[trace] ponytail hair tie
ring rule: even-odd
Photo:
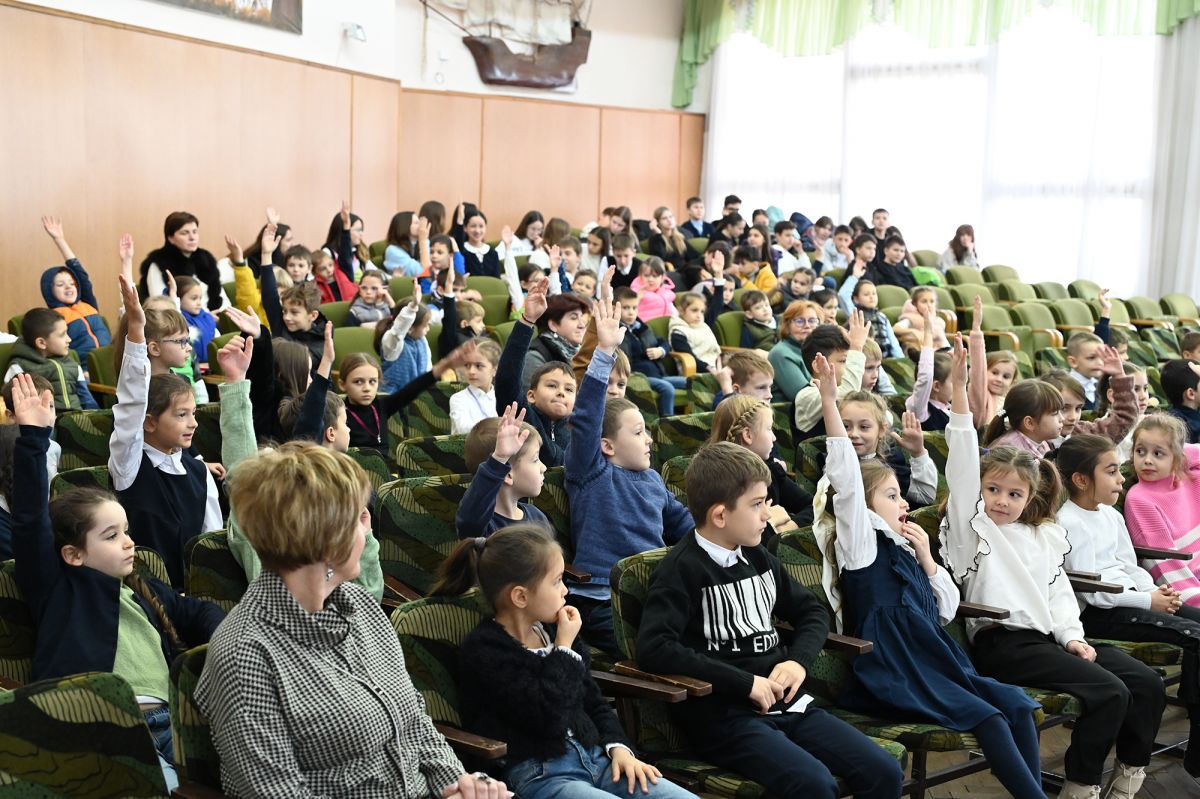
[[[1004,409],[1000,409],[997,413],[997,418],[1002,419],[1002,420],[1007,418],[1007,414]]]
[[[477,537],[473,539],[474,547],[476,551],[481,553],[485,547],[487,541],[486,537]]]

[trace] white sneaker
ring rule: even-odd
[[[1145,767],[1132,767],[1116,761],[1112,778],[1103,793],[1104,799],[1133,799],[1145,780]]]
[[[1059,795],[1059,799],[1099,799],[1100,795],[1100,785],[1090,785],[1066,781]]]

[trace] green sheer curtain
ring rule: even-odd
[[[684,26],[674,76],[672,103],[675,107],[685,107],[691,103],[699,67],[705,63],[720,44],[734,32],[735,13],[728,0],[688,0],[685,11]]]
[[[1200,0],[1158,0],[1157,9],[1156,32],[1163,35],[1171,34],[1181,24],[1190,18],[1200,16]]]
[[[826,55],[874,22],[872,0],[755,0],[746,29],[768,46],[786,56]],[[1047,3],[1042,0],[890,0],[891,18],[897,26],[936,47],[965,46],[992,43]],[[1050,0],[1049,6],[1065,9],[1104,36],[1172,33],[1183,21],[1200,15],[1200,0]],[[672,104],[683,108],[691,103],[699,68],[739,26],[731,0],[688,0],[674,79]]]

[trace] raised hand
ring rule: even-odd
[[[440,375],[446,371],[456,369],[464,365],[477,352],[477,342],[473,339],[462,343],[434,365],[431,370],[436,375]]]
[[[597,349],[613,355],[625,337],[626,330],[620,324],[620,306],[601,300],[593,304],[593,314],[595,321],[597,340]]]
[[[166,280],[168,295],[172,300],[178,300],[177,284],[170,270],[163,270]]]
[[[249,367],[253,353],[253,338],[246,338],[239,336],[234,336],[218,351],[217,358],[227,383],[237,382],[244,379]]]
[[[547,295],[549,284],[549,280],[543,277],[531,288],[526,296],[522,312],[522,318],[528,323],[532,325],[540,318],[547,308]]]
[[[556,244],[555,244],[543,249],[546,250],[552,270],[557,270],[561,263],[561,254],[560,247]]]
[[[416,224],[416,233],[418,241],[423,241],[429,238],[431,231],[431,224],[427,218],[423,217],[418,217]]]
[[[973,302],[972,325],[971,334],[982,333],[983,305],[982,296],[976,295]]]
[[[447,298],[453,298],[455,295],[455,271],[452,263],[443,272],[444,284],[441,290],[442,295]]]
[[[1105,345],[1101,347],[1100,352],[1102,359],[1101,372],[1115,378],[1124,374],[1124,364],[1122,359],[1118,350],[1110,346]]]
[[[275,224],[268,223],[262,234],[261,243],[261,253],[260,257],[263,264],[267,264],[270,260],[280,241],[281,237],[277,235],[277,228]]]
[[[278,225],[281,219],[279,214],[273,206],[267,206],[265,210],[267,223],[271,225]]]
[[[610,265],[606,270],[601,282],[599,296],[601,301],[606,302],[613,302],[613,291],[612,284],[616,271],[615,265]]]
[[[259,319],[251,307],[248,306],[246,312],[232,306],[229,306],[222,311],[237,327],[242,332],[256,338],[261,334],[261,324]]]
[[[1104,287],[1098,295],[1098,302],[1100,306],[1100,316],[1104,318],[1110,318],[1113,304],[1109,296],[1110,289]]]
[[[501,231],[501,241],[505,244],[506,251],[511,249],[513,237],[513,230],[509,225],[505,225]]]
[[[52,216],[44,215],[41,218],[41,222],[47,234],[56,241],[64,238],[63,227],[60,218]]]
[[[911,411],[905,411],[902,416],[902,431],[899,435],[895,430],[888,432],[894,441],[913,458],[919,457],[925,453],[923,431],[915,413]]]
[[[125,233],[120,236],[119,243],[119,256],[123,264],[131,264],[134,256],[134,241],[132,235],[128,233]]]
[[[712,255],[711,266],[714,275],[724,273],[725,258],[723,252],[719,250],[715,250]]]
[[[234,264],[241,264],[244,262],[243,251],[240,245],[235,238],[227,234],[224,238],[228,251],[230,261]]]
[[[350,205],[348,200],[343,200],[341,206],[339,214],[343,225],[344,230],[351,230]]]
[[[419,306],[423,297],[419,278],[415,277],[413,279],[413,286],[409,304],[415,308]]]
[[[862,258],[855,258],[852,267],[852,275],[857,278],[861,278],[866,274],[867,264]]]
[[[318,374],[327,378],[330,376],[335,356],[334,341],[334,325],[330,322],[326,320],[324,330],[324,340],[322,354],[317,370]]]
[[[506,408],[500,418],[496,433],[496,441],[493,453],[493,458],[502,463],[507,463],[509,459],[518,453],[530,435],[530,430],[522,428],[526,411],[523,407],[518,413],[515,401]]]
[[[866,323],[864,313],[860,310],[856,309],[850,312],[848,334],[850,349],[861,352],[865,343],[870,335],[870,325]]]
[[[817,384],[823,401],[836,401],[837,382],[835,378],[834,367],[823,354],[818,353],[813,360],[812,369],[812,376]]]
[[[39,394],[29,373],[23,372],[15,376],[12,383],[13,407],[11,411],[18,424],[36,427],[53,427],[56,418],[52,392],[47,390]]]
[[[128,337],[130,341],[140,343],[144,341],[145,315],[135,286],[129,277],[123,274],[119,278],[120,293],[128,322],[129,333]]]

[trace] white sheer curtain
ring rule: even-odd
[[[841,222],[885,206],[913,249],[944,250],[957,224],[974,224],[982,263],[1007,263],[1040,280],[1068,281],[1085,275],[1123,295],[1144,292],[1150,253],[1150,208],[1154,166],[1155,97],[1145,89],[1155,81],[1156,37],[1101,37],[1066,11],[1041,8],[993,45],[935,50],[891,24],[873,25],[832,55],[816,58],[782,58],[749,36],[735,35],[716,52],[705,155],[704,194],[710,208],[718,208],[724,194],[739,193],[746,209],[771,204],[815,218],[825,213]]]
[[[1147,277],[1148,293],[1155,296],[1178,291],[1194,297],[1200,295],[1200,106],[1196,103],[1200,92],[1200,18],[1193,18],[1179,27],[1164,43],[1158,76],[1160,112],[1156,151],[1158,156],[1154,196],[1154,219],[1150,267]]]

